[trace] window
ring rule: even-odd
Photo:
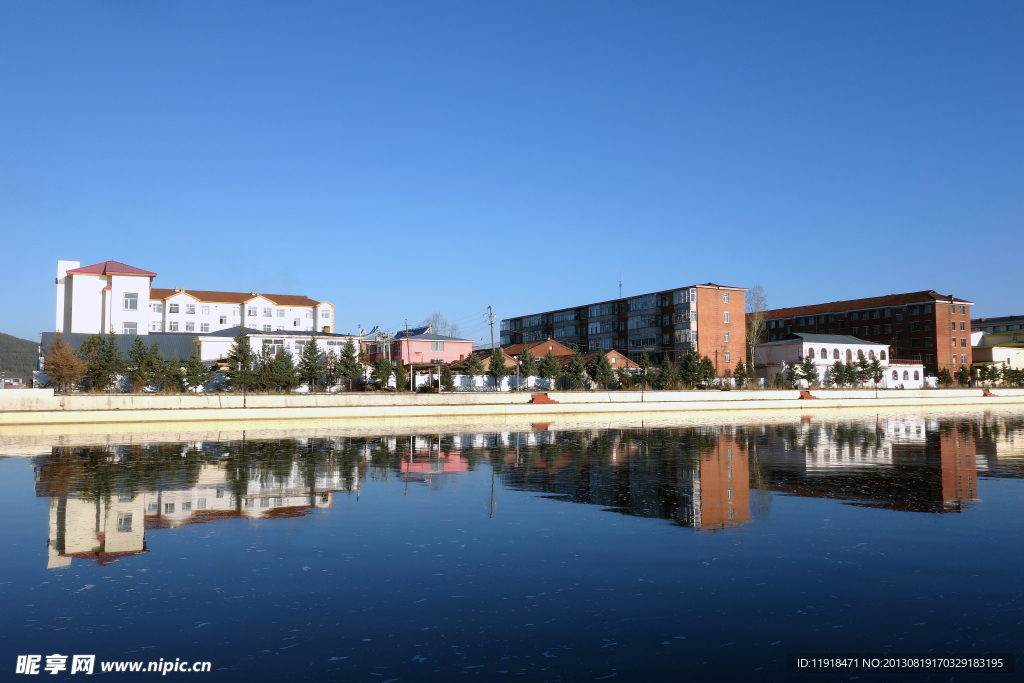
[[[159,510],[159,507],[157,503],[149,503],[147,506],[147,512],[154,514],[157,514]]]
[[[880,360],[886,360],[886,351],[882,350],[884,351],[880,351],[880,356],[879,354]]]
[[[219,324],[223,325],[227,324],[227,316],[220,316],[219,319]]]
[[[853,312],[849,314],[849,320],[853,321],[857,321],[858,319],[858,314],[857,312]]]
[[[285,316],[285,310],[283,309],[276,309],[276,313],[277,317],[284,318]]]
[[[731,356],[730,351],[725,351],[724,354],[724,362],[729,363],[730,361]]]
[[[952,322],[951,323],[951,328],[954,332],[956,329],[956,322],[954,321]]]
[[[188,332],[194,332],[195,330],[195,323],[193,322],[186,322],[185,327],[185,331]]]
[[[904,371],[903,374],[903,379],[905,380],[909,380],[909,373],[908,371]]]
[[[204,333],[209,333],[210,331],[210,324],[208,323],[202,323],[201,325],[201,329],[200,331]]]
[[[828,359],[828,353],[827,349],[823,348],[820,351],[820,358],[823,359]]]
[[[216,491],[215,497],[219,499],[224,497],[223,496],[224,490],[221,488],[217,488]]]
[[[855,336],[859,334],[859,327],[855,326],[851,328],[851,334]]]
[[[887,324],[885,325],[884,326],[884,331],[887,335],[888,334],[892,332],[892,328],[891,324]]]
[[[268,332],[272,331],[272,325],[267,324],[263,324],[263,331]]]
[[[910,331],[919,331],[920,329],[920,323],[918,322],[911,322],[910,325]]]
[[[253,306],[249,306],[248,309],[248,316],[251,317],[255,317],[257,314],[257,308]]]
[[[930,337],[926,337],[924,341],[925,341],[925,346],[926,348],[930,348],[932,347],[934,343],[934,339]]]
[[[293,320],[293,326],[297,327],[298,326],[300,325],[300,319],[297,318]]]
[[[924,362],[928,364],[932,364],[934,361],[934,356],[931,354],[927,354],[924,356],[925,360]],[[916,359],[920,358],[919,354],[918,356],[912,356],[912,358]]]
[[[967,363],[967,359],[966,354],[962,354],[964,355],[961,355],[961,362],[962,364],[966,364]]]
[[[897,313],[895,317],[895,322],[899,323],[903,322],[903,316],[901,313]]]
[[[202,306],[201,306],[200,310],[202,315],[209,315],[210,313],[210,306],[206,305]]]
[[[997,333],[1002,331],[1002,330],[1001,326],[995,326],[992,331]]]
[[[932,313],[932,306],[931,304],[927,304],[922,308],[924,308],[923,313],[928,314]]]
[[[155,322],[151,324],[151,332],[162,332],[163,330],[163,324],[159,322]]]
[[[124,310],[128,310],[133,311],[137,310],[138,306],[138,293],[130,293],[126,292],[123,296],[124,296]]]
[[[917,306],[911,306],[909,311],[910,315],[918,315],[919,313],[919,307]]]
[[[263,317],[273,317],[273,309],[269,307],[264,307],[263,310]]]
[[[933,329],[932,322],[933,321],[925,321],[924,324],[924,330],[928,331]]]
[[[265,497],[260,499],[260,507],[262,508],[269,507],[269,498]]]
[[[724,315],[723,322],[725,323],[729,323],[729,312],[727,311],[722,315]]]
[[[894,380],[898,380],[898,371],[893,371],[892,374],[892,379]]]
[[[868,354],[868,358],[873,361],[874,359],[875,361],[875,355],[874,350],[869,350]]]
[[[920,379],[919,375],[919,371],[914,371],[914,380],[918,380]]]
[[[590,323],[588,326],[588,334],[595,334],[600,332],[601,323]]]
[[[438,352],[444,351],[444,342],[431,342],[431,351],[440,351]]]
[[[961,321],[960,324],[960,331],[965,331],[965,321]],[[1008,326],[1008,328],[1012,327],[1013,326]]]
[[[123,322],[123,335],[137,335],[137,323],[133,322]]]
[[[176,321],[170,321],[168,325],[168,331],[171,332],[175,332],[179,331],[179,323]]]
[[[727,331],[725,332],[724,333],[724,342],[727,343],[731,340],[729,338],[730,334],[728,331]]]
[[[201,510],[205,510],[207,505],[206,500],[206,498],[199,498],[197,501],[197,509]]]
[[[951,305],[950,308],[950,313],[951,315],[955,315],[956,313],[956,307],[955,305]]]
[[[179,304],[175,303],[172,303],[168,305],[168,312],[172,314],[176,314],[179,313]]]
[[[885,308],[884,311],[884,317],[887,318],[891,317],[891,309],[889,308]]]
[[[910,339],[911,343],[911,348],[920,348],[920,339],[916,338]]]
[[[275,329],[275,331],[284,331],[286,327],[282,326],[277,326]]]
[[[152,304],[152,308],[154,313],[162,313],[163,311],[163,303],[161,302],[156,302]]]
[[[175,509],[175,503],[165,503],[164,508],[164,514],[170,514],[174,513]]]
[[[954,354],[952,356],[952,364],[956,364],[957,362],[957,356],[958,355]]]
[[[295,355],[300,356],[306,343],[304,340],[298,340],[294,342],[295,351]],[[383,352],[383,346],[380,352]]]
[[[874,334],[879,334],[880,332],[880,327],[879,325],[875,325],[874,328]]]
[[[838,360],[840,359],[840,352],[838,348],[833,349],[833,359]]]
[[[313,317],[313,313],[310,309],[310,311],[306,311],[306,313],[305,317],[308,319],[312,319]]]
[[[117,532],[132,532],[132,513],[127,513],[123,512],[118,514],[117,521]]]
[[[185,511],[191,511],[192,505],[190,501],[188,502],[183,502],[182,505],[182,510]]]
[[[321,317],[324,319],[329,319],[330,317],[330,310],[325,308],[321,312]]]
[[[723,292],[723,303],[728,304],[729,302],[729,292]]]
[[[847,348],[846,353],[846,361],[851,362],[853,357],[852,354],[852,350]]]
[[[188,314],[195,314],[196,312],[196,308],[195,304],[186,304],[186,308],[185,313]]]
[[[959,308],[959,312],[961,315],[965,315],[966,313],[966,307],[962,305]]]

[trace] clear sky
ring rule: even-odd
[[[620,275],[627,295],[699,282],[765,287],[773,308],[928,288],[974,300],[976,315],[1023,314],[1024,3],[852,2],[360,2],[17,2],[0,2],[0,331],[31,339],[54,326],[56,260],[117,260],[158,272],[155,286],[303,294],[337,304],[339,331],[416,322],[438,309],[476,340],[487,337],[482,312],[491,304],[499,318],[616,297]]]

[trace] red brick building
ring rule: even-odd
[[[501,343],[503,347],[552,339],[560,344],[586,352],[617,350],[634,362],[646,351],[652,363],[659,364],[663,358],[678,360],[686,350],[692,349],[714,361],[718,376],[728,375],[738,362],[745,359],[745,289],[706,283],[501,320]]]
[[[928,374],[936,375],[944,368],[952,373],[972,363],[970,336],[970,309],[972,302],[930,290],[924,291],[771,310],[767,312],[762,342],[776,341],[789,333],[841,334],[890,345],[890,358],[920,360]]]

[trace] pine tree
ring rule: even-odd
[[[241,325],[227,356],[228,368],[224,378],[225,386],[234,391],[240,391],[249,389],[253,382],[253,368],[256,358],[252,350],[244,328]]]
[[[549,349],[547,353],[539,364],[538,373],[539,376],[549,381],[549,384],[555,380],[561,373],[561,366],[558,360],[553,353],[553,351]]]
[[[393,372],[395,379],[396,387],[397,391],[407,391],[408,377],[403,365],[400,363],[395,363],[393,366]]]
[[[633,388],[634,379],[631,371],[624,367],[616,369],[616,378],[619,388],[624,390],[628,390]]]
[[[519,376],[522,378],[528,378],[532,376],[536,376],[538,371],[537,362],[529,348],[524,346],[518,357],[519,365]]]
[[[317,384],[324,374],[324,370],[319,347],[314,333],[303,347],[299,360],[298,367],[298,374],[301,381],[309,384],[310,388],[310,393],[316,391]]]
[[[671,390],[680,380],[680,374],[675,364],[670,358],[667,352],[662,361],[662,363],[657,375],[657,384],[664,390]]]
[[[298,381],[293,356],[287,351],[280,347],[275,355],[272,368],[273,385],[286,393],[292,391],[297,385]]]
[[[95,334],[88,337],[84,340],[77,350],[77,354],[86,365],[86,379],[90,390],[99,390],[102,372],[100,367],[99,352],[100,348],[103,344],[103,339],[101,335]]]
[[[736,380],[737,388],[742,388],[747,377],[747,369],[745,363],[742,361],[738,361],[733,374]]]
[[[650,371],[651,365],[648,354],[645,350],[638,361],[639,369],[637,375],[641,385],[641,388],[649,388]]]
[[[700,362],[700,378],[702,383],[707,387],[715,377],[716,373],[714,364],[709,356],[704,356]]]
[[[463,362],[461,368],[461,372],[469,377],[471,390],[474,385],[474,377],[480,375],[484,374],[484,366],[478,354],[470,354]]]
[[[861,355],[858,360],[855,369],[856,382],[859,384],[865,383],[871,381],[871,368],[866,356]]]
[[[147,353],[146,363],[148,371],[148,376],[145,381],[147,385],[156,385],[158,390],[162,390],[162,386],[165,376],[166,364],[167,364],[159,347],[159,343],[154,341],[148,348]]]
[[[878,384],[883,377],[884,371],[878,358],[873,358],[868,365],[869,378],[873,383]]]
[[[333,349],[329,349],[324,356],[323,362],[324,372],[324,379],[329,391],[339,380],[338,370],[339,372],[339,360],[338,356]]]
[[[455,387],[453,374],[450,365],[445,364],[442,368],[440,381],[441,383],[441,387],[446,391],[453,391]]]
[[[70,345],[58,331],[48,345],[43,358],[43,368],[58,391],[64,391],[73,390],[75,386],[83,380],[88,370],[87,364],[73,351]]]
[[[943,367],[939,374],[939,381],[941,385],[948,387],[953,384],[953,379],[948,369]]]
[[[112,329],[103,340],[98,352],[98,359],[100,371],[100,384],[98,388],[102,390],[108,390],[114,388],[119,378],[125,371],[125,362],[117,342],[117,336]]]
[[[805,355],[803,360],[796,370],[796,377],[806,381],[809,387],[816,383],[819,377],[819,373],[817,367],[812,351]]]
[[[963,386],[968,386],[970,381],[970,371],[967,366],[961,366],[956,374],[956,379],[959,384]]]
[[[182,391],[185,378],[181,363],[175,351],[170,361],[163,365],[160,371],[160,383],[162,391],[167,392],[178,393]]]
[[[495,379],[495,389],[500,391],[502,378],[510,374],[511,370],[507,367],[505,355],[500,347],[496,347],[493,351],[489,361],[488,374]]]
[[[185,364],[184,375],[185,382],[190,390],[195,391],[203,388],[214,380],[214,373],[201,362],[197,348],[193,352]]]
[[[588,368],[588,373],[594,383],[606,388],[613,378],[613,371],[606,355],[603,351],[598,351],[592,361]]]
[[[697,386],[701,381],[700,357],[693,349],[689,349],[684,353],[681,365],[681,380],[684,385],[692,388]]]
[[[838,387],[841,388],[847,384],[845,366],[841,360],[837,360],[829,367],[829,381]]]
[[[583,386],[586,374],[586,368],[579,350],[575,350],[572,355],[569,362],[566,367],[566,377],[572,389],[579,389]]]
[[[152,373],[149,367],[149,357],[148,350],[140,337],[136,335],[127,353],[126,372],[131,384],[131,391],[140,392],[151,381]]]
[[[271,350],[271,346],[265,344],[256,355],[255,366],[251,383],[248,388],[249,390],[262,391],[268,391],[272,389],[276,386],[273,375],[273,367],[275,355]]]
[[[389,360],[385,358],[381,358],[375,365],[370,377],[376,381],[380,389],[386,389],[393,370],[393,366]]]
[[[353,343],[352,339],[348,339],[339,356],[337,373],[339,377],[348,380],[348,388],[351,392],[352,384],[352,380],[358,377],[362,374],[362,366],[358,359],[355,347]]]

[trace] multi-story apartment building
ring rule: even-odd
[[[177,332],[203,334],[239,326],[265,331],[308,331],[331,332],[335,327],[335,312],[332,303],[313,300],[307,296],[197,290],[151,288],[155,273],[114,261],[108,261],[83,267],[77,261],[58,261],[55,331],[66,333],[107,333],[112,329],[119,334],[139,334]]]
[[[677,361],[684,351],[691,349],[709,357],[715,363],[719,376],[723,376],[745,357],[745,288],[706,283],[501,320],[501,346],[534,342],[550,338],[583,351],[618,350],[636,362],[645,351],[652,362],[658,364],[664,357]]]
[[[934,376],[945,368],[952,373],[972,363],[970,336],[970,308],[974,303],[949,295],[942,295],[932,290],[771,310],[766,313],[766,327],[761,342],[775,341],[790,333],[830,334],[848,335],[869,341],[889,344],[891,358],[921,361],[926,372]]]

